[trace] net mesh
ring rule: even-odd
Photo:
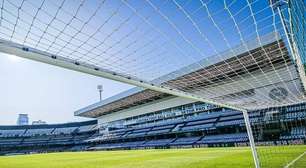
[[[287,45],[292,42],[287,38],[278,13],[274,11],[275,6],[266,1],[259,0],[225,1],[180,1],[176,0],[154,1],[147,0],[143,1],[125,0],[79,1],[13,0],[1,0],[1,12],[0,31],[2,39],[46,52],[53,55],[71,59],[81,65],[86,63],[134,79],[139,79],[148,83],[188,93],[214,101],[250,110],[291,104],[305,101],[304,90],[290,49]],[[281,11],[285,16],[289,16],[287,7],[282,7]]]
[[[250,112],[251,123],[255,142],[260,164],[260,167],[303,167],[305,164],[306,152],[305,154],[306,149],[305,145],[306,133],[305,121],[306,115],[306,103],[282,107],[268,108],[268,109]]]
[[[254,112],[250,112],[250,115],[253,120],[251,118],[252,130],[261,167],[303,167],[306,163],[305,147],[306,131],[306,103],[298,104],[289,106],[277,107],[272,107]],[[288,15],[289,20],[285,20],[289,34],[292,46],[297,48],[294,52],[298,52],[299,53],[301,61],[305,66],[305,34],[305,22],[305,3],[301,0],[297,0],[295,1],[289,1],[290,9]],[[285,18],[286,13],[282,13]]]
[[[305,37],[306,31],[306,12],[305,14],[306,9],[305,2],[304,2],[301,0],[298,0],[294,1],[289,1],[290,13],[290,21],[291,35],[294,40],[296,43],[296,47],[297,47],[301,58],[303,63],[305,64],[306,54],[306,41]]]
[[[289,149],[290,145],[305,143],[305,104],[287,108],[283,108],[288,105],[305,102],[303,80],[296,58],[301,59],[303,64],[305,59],[305,19],[301,19],[305,13],[305,7],[302,0],[290,1],[291,11],[286,1],[250,0],[226,0],[222,1],[208,0],[193,1],[167,0],[117,0],[77,1],[61,0],[57,1],[35,0],[1,0],[0,23],[0,29],[1,45],[7,42],[17,44],[39,50],[50,54],[55,57],[60,57],[71,60],[79,65],[91,65],[109,72],[115,73],[132,80],[140,80],[146,83],[169,89],[187,93],[223,104],[250,110],[260,110],[250,112],[250,116],[254,138],[262,167],[272,167],[271,158],[279,159],[284,167],[297,157],[295,151],[288,155],[288,151],[302,148],[294,146]],[[276,146],[283,145],[274,149],[266,146]]]

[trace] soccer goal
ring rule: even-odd
[[[226,0],[220,1],[210,0],[188,1],[170,0],[159,1],[147,0],[140,1],[126,0],[69,1],[21,0],[16,1],[2,0],[0,15],[0,51],[6,53],[57,66],[134,85],[151,90],[207,103],[243,112],[244,120],[237,125],[243,125],[248,136],[249,142],[234,145],[241,146],[249,146],[256,167],[269,167],[274,159],[279,159],[280,165],[289,167],[299,161],[305,151],[305,95],[306,79],[304,67],[305,61],[305,4],[303,0]],[[289,107],[294,104],[300,104],[299,109],[284,110],[284,107]]]
[[[271,160],[281,163],[281,166],[286,168],[291,167],[304,167],[306,155],[305,157],[306,122],[305,118],[306,116],[305,103],[300,103],[302,104],[275,107],[271,107],[261,110],[250,112],[253,135],[256,146],[256,149],[260,167],[276,167]],[[306,7],[303,1],[296,0],[298,1],[272,1],[271,3],[274,7],[274,11],[278,12],[282,26],[284,27],[284,33],[285,37],[288,41],[289,48],[293,55],[300,57],[300,61],[298,58],[294,58],[297,67],[302,67],[303,63],[305,63],[305,35],[301,35],[301,33],[305,33],[305,15]],[[280,88],[271,90],[274,93],[271,98],[281,100],[286,94],[284,90]],[[284,7],[286,7],[288,13],[285,12]],[[259,116],[261,117],[254,117]]]

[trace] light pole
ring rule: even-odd
[[[97,88],[99,92],[100,101],[102,101],[102,95],[103,89],[103,85],[98,85]]]

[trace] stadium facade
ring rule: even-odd
[[[305,113],[303,101],[303,89],[301,81],[298,77],[298,72],[291,59],[284,43],[277,33],[270,33],[255,40],[249,41],[244,45],[240,45],[222,53],[222,57],[214,60],[212,65],[203,60],[154,80],[152,83],[156,83],[175,86],[182,90],[188,90],[193,93],[198,94],[204,90],[209,91],[214,94],[203,96],[220,102],[227,103],[250,109],[249,113],[255,141],[257,145],[275,144],[305,144]],[[91,149],[131,148],[164,147],[178,147],[187,146],[191,147],[208,146],[249,146],[249,141],[244,117],[241,111],[226,108],[176,96],[137,87],[74,112],[76,116],[97,118],[100,135],[87,141],[103,143]],[[199,80],[191,85],[183,85],[185,80],[195,80]],[[235,66],[238,58],[244,66]],[[233,88],[226,91],[219,89],[223,87]],[[216,67],[226,73],[220,74]],[[247,84],[252,82],[256,87]],[[244,76],[243,81],[238,75]],[[276,76],[283,76],[281,80]],[[246,51],[246,45],[250,50]]]
[[[95,120],[86,122],[51,125],[5,126],[0,127],[0,145],[1,154],[55,151],[117,149],[191,147],[232,146],[249,146],[249,141],[244,117],[241,111],[184,98],[143,88],[137,87],[74,112],[76,116],[94,118]],[[214,66],[224,70],[226,76],[237,79],[233,82],[218,72],[203,60],[198,64],[194,64],[154,80],[154,83],[164,83],[176,85],[182,80],[197,78],[200,82],[193,85],[181,86],[193,92],[204,88],[215,94],[208,95],[211,99],[232,103],[250,109],[249,114],[255,141],[257,145],[299,144],[305,144],[306,134],[305,122],[306,118],[306,104],[301,101],[303,96],[302,85],[295,67],[291,60],[285,45],[275,32],[262,37],[262,44],[255,40],[247,43],[253,50],[245,51],[241,45],[232,49],[236,55],[231,52],[224,52],[222,59],[215,59]],[[234,66],[238,58],[246,67]],[[264,108],[267,101],[274,104],[274,108]],[[218,89],[220,85],[231,88],[225,92]],[[268,51],[270,62],[268,64],[263,50]],[[256,83],[256,88],[250,86],[245,83]],[[244,80],[239,80],[239,76],[244,76]],[[256,76],[257,81],[253,80],[252,76]],[[284,77],[279,81],[278,75]],[[230,70],[224,63],[230,65]],[[265,78],[261,71],[265,71]],[[203,77],[210,77],[208,81]],[[270,81],[265,81],[267,76]],[[278,45],[284,46],[279,49]],[[214,85],[217,81],[218,85]],[[281,106],[278,104],[286,104]]]
[[[48,125],[8,126],[0,126],[0,154],[12,154],[44,152],[72,151],[95,150],[134,149],[173,148],[207,147],[248,146],[249,142],[242,113],[238,111],[199,102],[191,102],[173,97],[170,97],[137,106],[129,109],[136,112],[141,109],[149,109],[154,111],[153,113],[148,113],[120,119],[114,119],[110,116],[104,120],[102,115],[99,119],[99,125],[96,120],[86,122]],[[250,118],[254,133],[257,132],[255,138],[257,145],[276,145],[305,144],[306,134],[305,124],[306,112],[306,103],[282,107],[278,107],[250,112]],[[173,107],[155,111],[157,108],[169,104]]]
[[[263,109],[266,107],[276,107],[280,104],[298,104],[303,102],[303,88],[295,67],[292,62],[284,43],[279,37],[277,33],[271,33],[258,39],[247,42],[248,48],[253,50],[247,51],[245,46],[241,45],[237,46],[228,51],[223,52],[222,58],[215,59],[214,68],[204,60],[154,80],[153,83],[165,83],[168,85],[176,85],[182,80],[195,78],[200,81],[184,87],[183,91],[187,89],[193,92],[201,92],[204,88],[214,93],[209,97],[220,102],[225,102],[249,109]],[[139,123],[138,118],[150,118],[150,116],[158,116],[165,119],[165,115],[175,116],[184,113],[184,106],[192,111],[197,111],[196,100],[188,99],[137,87],[130,90],[79,110],[75,112],[76,116],[96,118],[102,130],[108,130],[108,127],[125,127],[131,123]],[[215,68],[222,69],[226,76],[230,76],[237,79],[233,81],[221,74]],[[238,58],[243,61],[244,67],[238,66],[234,66]],[[220,85],[223,87],[233,88],[226,91],[220,89]],[[256,83],[255,87],[248,85],[248,83]],[[244,80],[240,79],[238,75],[244,75]],[[282,81],[276,76],[283,76]],[[269,61],[266,56],[268,50]],[[251,61],[254,60],[261,60],[260,65],[258,61]],[[165,113],[164,117],[159,113]],[[279,44],[283,47],[278,49]],[[215,85],[216,82],[221,84]],[[248,72],[244,71],[248,68]],[[264,75],[262,71],[266,71]],[[211,79],[208,82],[207,78]]]

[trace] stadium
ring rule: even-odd
[[[1,2],[0,47],[1,52],[56,66],[133,85],[135,87],[74,111],[74,116],[88,118],[88,121],[53,124],[31,125],[0,125],[0,167],[37,167],[41,168],[58,167],[99,167],[112,168],[163,167],[167,168],[230,167],[271,167],[299,168],[306,167],[306,115],[305,34],[305,2],[301,0],[275,1],[262,0],[248,1],[187,1],[123,1],[101,1],[101,7],[99,1],[97,11],[87,12],[90,18],[105,19],[94,33],[84,28],[91,20],[84,21],[84,26],[76,25],[76,37],[83,33],[83,38],[76,38],[65,28],[73,25],[73,18],[81,21],[86,14],[73,16],[70,22],[64,19],[60,20],[62,11],[69,10],[65,2],[57,2],[57,9],[40,35],[35,35],[40,24],[44,23],[38,12],[52,8],[42,2],[40,7],[33,1],[5,1]],[[147,26],[151,29],[143,34],[151,37],[149,31],[159,33],[157,37],[165,37],[166,41],[160,41],[154,38],[147,43],[146,38],[138,35],[128,40],[129,36]],[[196,11],[206,9],[207,29],[200,27]],[[36,14],[27,16],[21,14],[27,10],[27,2],[37,9]],[[132,22],[136,29],[120,36],[119,29],[129,29],[125,22]],[[122,19],[112,19],[116,14],[129,9],[132,14]],[[107,18],[95,16],[99,13],[107,15],[105,10],[114,6],[114,13]],[[77,9],[85,7],[93,10],[95,5],[81,1]],[[70,33],[71,37],[66,44],[58,40],[65,33]],[[65,26],[56,32],[54,27],[56,20],[62,21]],[[100,43],[100,29],[111,32]],[[107,51],[122,45],[127,47],[115,51],[113,55]],[[189,24],[182,22],[183,27],[178,27],[181,18],[187,19]],[[149,15],[151,10],[160,15],[159,19]],[[128,47],[140,40],[141,45],[131,49]],[[200,47],[198,36],[208,43]],[[184,32],[192,28],[197,32],[196,37],[190,32]],[[165,20],[169,24],[156,26],[161,20]],[[108,42],[108,38],[120,39],[114,43]],[[137,25],[133,18],[141,19],[141,25]],[[221,22],[226,17],[230,18],[230,23]],[[252,22],[251,27],[246,26],[249,18]],[[102,26],[114,21],[107,29]],[[148,49],[140,50],[146,46],[153,47]],[[104,52],[95,55],[100,49]],[[171,54],[162,52],[163,48]],[[149,4],[150,10],[144,6]],[[9,22],[17,18],[15,23]],[[129,42],[120,42],[125,39]]]

